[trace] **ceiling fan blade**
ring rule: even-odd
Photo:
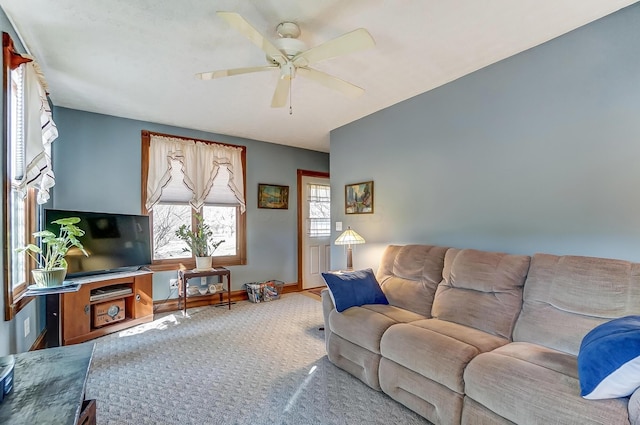
[[[297,66],[304,66],[337,56],[373,47],[375,46],[375,42],[369,32],[364,27],[350,32],[305,51],[300,53],[293,58],[292,62]]]
[[[291,79],[287,76],[281,76],[278,81],[278,83],[272,99],[271,107],[278,108],[286,106],[287,100],[289,93],[290,87],[290,83]]]
[[[317,82],[327,87],[338,91],[351,98],[357,97],[364,93],[364,89],[361,88],[350,83],[328,74],[311,68],[297,68],[297,74],[299,75]]]
[[[244,68],[240,68],[224,70],[220,70],[209,72],[197,73],[196,77],[203,80],[208,80],[220,78],[237,75],[256,72],[268,71],[280,68],[276,65],[271,66],[249,67]]]
[[[234,12],[228,12],[218,11],[217,15],[229,23],[234,28],[250,40],[250,41],[261,49],[270,57],[280,64],[285,63],[287,59],[286,56],[239,14]]]

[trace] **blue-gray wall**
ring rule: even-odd
[[[383,247],[390,243],[422,243],[530,254],[540,252],[609,257],[640,261],[640,30],[640,3],[525,52],[331,132],[332,219],[354,227],[368,242],[357,247],[354,257],[354,267],[376,267]],[[374,180],[374,215],[344,215],[344,184]],[[340,247],[332,248],[332,267],[344,267],[344,253]]]
[[[53,190],[53,208],[137,214],[141,213],[141,130],[145,130],[247,146],[246,190],[247,212],[247,265],[231,267],[233,290],[241,290],[244,283],[272,279],[297,283],[297,169],[329,171],[329,154],[319,152],[227,136],[63,108],[55,107],[54,118],[60,135],[53,145],[53,164],[56,176],[56,185]],[[289,210],[257,209],[257,183],[270,183],[290,186]],[[163,300],[177,295],[169,293],[169,278],[176,278],[176,272],[162,272],[154,274],[154,300]]]
[[[10,321],[4,321],[4,315],[5,303],[4,296],[0,294],[0,357],[12,353],[27,351],[33,344],[44,327],[44,315],[42,314],[44,307],[42,300],[36,300],[30,303],[18,313],[14,319]],[[16,48],[20,53],[25,51],[12,26],[8,20],[3,10],[0,9],[0,31],[8,33],[13,40]],[[24,335],[24,325],[27,318],[29,319],[30,334],[26,337]],[[0,116],[4,116],[4,106],[2,101],[0,101]],[[0,161],[5,161],[4,151],[0,148]],[[4,268],[2,262],[2,256],[0,256],[0,273]],[[2,121],[0,119],[0,131],[5,132]],[[0,223],[3,223],[2,211],[0,209]],[[3,275],[0,281],[4,281]]]
[[[544,252],[606,256],[640,261],[640,166],[640,119],[640,5],[635,5],[550,42],[332,132],[331,141],[332,220],[351,225],[368,240],[357,248],[354,257],[355,267],[376,267],[381,251],[387,243],[428,243],[523,253]],[[233,267],[234,287],[246,281],[276,278],[295,281],[295,202],[291,202],[289,211],[256,210],[257,182],[289,184],[292,196],[296,192],[295,168],[325,170],[326,156],[258,142],[57,108],[53,109],[62,136],[53,145],[58,186],[54,189],[55,207],[139,213],[140,209],[140,129],[248,145],[247,178],[249,266]],[[368,180],[375,181],[375,214],[344,216],[344,185]],[[22,339],[22,323],[26,315],[38,319],[33,302],[12,322],[0,322],[0,354],[28,349],[32,341]],[[157,300],[166,295],[166,275],[153,285]],[[333,248],[333,268],[344,268],[343,249]],[[14,33],[4,15],[0,13],[0,29]],[[291,252],[277,253],[273,245]]]

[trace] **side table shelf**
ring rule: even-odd
[[[227,292],[227,301],[228,309],[231,310],[231,274],[229,270],[223,267],[216,268],[213,268],[209,270],[179,270],[178,275],[179,285],[181,290],[179,294],[178,303],[178,308],[182,300],[183,308],[183,315],[187,316],[187,283],[189,279],[213,276],[218,276],[218,282],[223,284],[223,278],[226,278],[226,291],[219,292],[219,305],[224,305],[223,300],[223,292]]]

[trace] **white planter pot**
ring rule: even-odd
[[[54,287],[62,285],[66,276],[67,268],[57,268],[50,270],[36,269],[32,270],[32,275],[36,286],[41,287]]]
[[[196,270],[202,271],[209,270],[212,268],[212,258],[213,257],[210,256],[206,257],[196,257]]]

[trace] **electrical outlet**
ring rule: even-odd
[[[28,316],[24,321],[24,337],[26,338],[30,333],[30,319]]]
[[[174,289],[178,288],[178,279],[170,279],[169,284],[170,282],[170,289]]]

